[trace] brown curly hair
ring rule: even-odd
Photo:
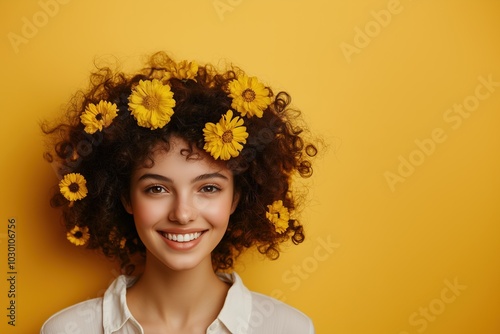
[[[53,126],[42,124],[42,131],[49,136],[49,150],[44,154],[47,161],[56,163],[59,168],[59,174],[80,173],[87,179],[88,196],[82,200],[70,202],[57,190],[50,201],[53,207],[62,207],[64,223],[68,232],[76,226],[87,226],[91,235],[86,247],[101,250],[107,256],[118,259],[125,271],[130,273],[134,270],[133,257],[145,254],[145,247],[139,238],[131,215],[126,212],[121,201],[121,196],[128,196],[131,176],[134,169],[148,161],[152,163],[152,149],[159,143],[168,144],[172,134],[182,138],[194,148],[202,150],[204,145],[203,128],[207,122],[217,122],[231,107],[232,100],[228,95],[228,83],[245,73],[232,65],[229,70],[219,72],[212,65],[199,66],[194,79],[183,80],[172,78],[168,81],[176,102],[173,116],[168,124],[162,128],[154,130],[138,126],[128,108],[128,98],[133,88],[140,81],[161,77],[174,61],[162,51],[150,56],[148,66],[132,76],[108,67],[99,67],[90,77],[90,86],[88,90],[78,92],[72,99],[66,114],[66,120]],[[235,187],[240,193],[239,204],[232,215],[224,237],[212,253],[213,270],[223,270],[232,268],[236,257],[245,249],[253,246],[273,260],[279,257],[279,244],[290,239],[296,245],[304,240],[303,225],[292,217],[284,234],[278,233],[266,217],[267,206],[280,199],[291,212],[295,209],[297,200],[291,188],[291,181],[295,174],[308,178],[312,173],[310,158],[317,154],[316,146],[304,140],[304,128],[297,125],[300,113],[290,108],[291,97],[285,91],[275,94],[267,87],[273,100],[264,112],[263,118],[253,117],[244,120],[249,137],[240,155],[227,161],[227,166],[234,174]],[[101,100],[113,102],[119,107],[118,115],[110,126],[93,134],[86,133],[80,117],[89,103],[97,104]]]

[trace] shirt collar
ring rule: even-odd
[[[126,303],[126,296],[127,288],[133,285],[137,279],[136,277],[122,275],[117,277],[104,294],[103,301],[103,326],[105,334],[114,333],[124,326],[127,321],[131,319],[133,324],[140,330],[140,325],[134,319]]]
[[[219,314],[218,318],[226,327],[231,333],[238,334],[247,333],[252,309],[252,297],[250,292],[244,285],[239,275],[234,272],[230,274],[218,274],[219,278],[224,281],[232,284],[227,294],[224,305]]]
[[[223,281],[232,284],[227,294],[223,307],[218,316],[216,321],[220,321],[232,334],[243,334],[248,332],[249,323],[252,309],[252,297],[250,292],[244,285],[239,275],[234,272],[230,274],[226,273],[217,273],[218,277]],[[117,277],[104,294],[103,301],[103,327],[106,334],[114,333],[123,327],[129,321],[142,333],[140,325],[133,317],[127,305],[126,298],[127,288],[133,285],[138,278],[122,275]]]

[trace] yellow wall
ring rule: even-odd
[[[0,333],[35,333],[48,315],[75,302],[98,296],[117,273],[108,261],[68,243],[59,224],[59,213],[47,206],[51,187],[58,181],[50,166],[42,160],[43,146],[38,121],[53,118],[75,90],[85,84],[95,56],[115,55],[129,68],[136,68],[141,56],[157,50],[167,50],[178,59],[195,59],[201,62],[215,62],[226,57],[273,86],[288,89],[315,133],[323,137],[329,148],[319,159],[303,218],[307,229],[307,240],[302,246],[286,248],[278,262],[261,261],[260,256],[248,256],[238,268],[249,288],[276,296],[306,312],[315,322],[318,333],[358,334],[471,333],[500,333],[500,172],[500,113],[500,2],[493,0],[382,0],[360,1],[326,0],[202,0],[98,1],[27,0],[0,2],[1,81],[0,145],[1,159],[0,188]],[[7,219],[16,218],[15,300],[8,298],[9,284]],[[7,326],[9,301],[16,300],[16,327]]]

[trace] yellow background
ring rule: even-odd
[[[279,260],[272,263],[256,255],[247,255],[237,267],[250,289],[273,295],[302,310],[313,319],[318,333],[358,334],[469,333],[500,333],[500,157],[500,86],[482,87],[479,78],[500,83],[500,2],[493,0],[397,0],[350,1],[336,0],[233,0],[67,1],[44,10],[53,0],[0,1],[1,80],[0,157],[0,333],[36,333],[46,318],[65,306],[100,295],[117,273],[109,261],[90,251],[71,246],[65,239],[57,211],[47,206],[51,187],[58,182],[54,172],[42,158],[43,147],[39,121],[54,118],[75,90],[85,85],[95,57],[115,55],[126,69],[137,69],[143,55],[165,49],[176,58],[216,63],[227,58],[272,86],[290,91],[295,106],[302,110],[312,132],[322,137],[326,147],[318,161],[303,214],[308,240],[300,247],[286,247]],[[7,220],[12,216],[17,220],[17,327],[7,326]],[[402,158],[418,164],[391,186],[386,178],[387,171],[396,175]],[[447,111],[455,105],[480,102],[466,118]],[[415,142],[427,143],[427,155]],[[26,28],[27,22],[37,23],[36,30]],[[431,146],[434,131],[442,131]],[[482,99],[473,100],[478,91]]]

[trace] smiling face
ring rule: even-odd
[[[129,200],[123,200],[126,211],[133,215],[138,234],[147,249],[147,261],[155,261],[173,270],[185,270],[193,268],[205,261],[211,262],[211,253],[223,237],[227,228],[230,215],[236,208],[238,197],[235,193],[232,172],[221,162],[216,161],[203,151],[196,151],[196,158],[188,158],[185,152],[189,149],[189,144],[177,137],[172,137],[168,151],[157,149],[153,152],[154,165],[150,167],[141,166],[132,173]]]

